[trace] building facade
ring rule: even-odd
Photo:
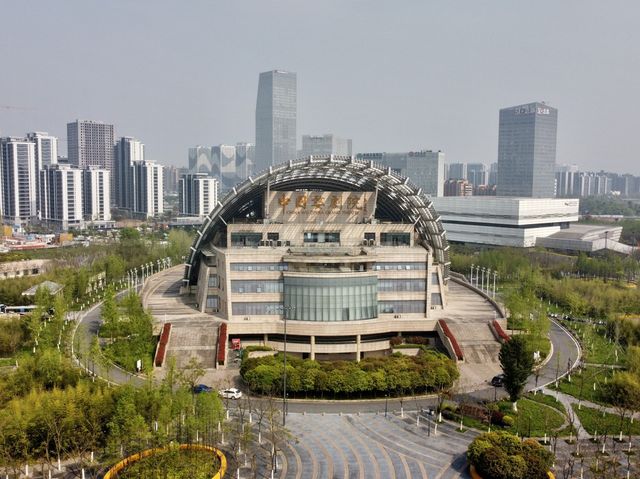
[[[302,148],[298,156],[302,158],[312,155],[318,155],[322,156],[331,155],[335,155],[350,156],[352,153],[352,140],[338,137],[332,134],[326,134],[322,135],[302,135]]]
[[[40,192],[39,196],[40,208],[40,218],[42,222],[57,230],[67,230],[71,228],[83,228],[83,198],[82,177],[83,171],[68,165],[56,164],[47,166],[39,172],[40,179],[39,184]]]
[[[34,143],[24,138],[7,137],[0,139],[1,180],[1,201],[0,208],[2,212],[4,222],[20,226],[29,223],[37,216],[37,169]]]
[[[467,180],[457,179],[459,180],[450,179],[445,182],[444,187],[444,196],[473,196],[473,187]]]
[[[83,120],[77,120],[67,124],[68,160],[71,165],[82,168],[92,166],[96,166],[110,171],[113,169],[114,155],[114,146],[115,142],[113,125],[95,121]]]
[[[214,208],[218,200],[218,191],[219,183],[216,178],[209,177],[203,174],[191,173],[182,176],[179,182],[179,204],[180,214],[186,216],[193,216],[204,217]]]
[[[442,219],[449,241],[468,243],[518,247],[532,247],[536,245],[537,238],[546,237],[570,227],[571,223],[577,222],[579,218],[579,201],[575,199],[493,197],[489,196],[479,197],[475,196],[467,197],[453,197],[435,198],[433,202]]]
[[[256,172],[266,169],[270,166],[295,159],[296,153],[297,95],[297,84],[296,73],[278,70],[260,73],[259,80],[255,119],[256,123],[255,130],[256,134],[255,167]]]
[[[45,132],[32,132],[27,134],[27,139],[35,144],[35,154],[38,171],[48,166],[54,165],[58,163],[58,137],[52,136]]]
[[[254,143],[240,142],[236,144],[236,171],[238,178],[242,181],[247,179],[253,174],[255,158],[255,147]]]
[[[144,161],[144,144],[137,140],[131,137],[121,137],[115,145],[115,160],[113,172],[111,177],[115,183],[113,190],[115,194],[114,203],[118,208],[130,210],[133,208],[133,190],[132,163],[139,161]]]
[[[466,178],[473,187],[475,188],[482,185],[487,185],[487,181],[488,177],[485,164],[480,163],[468,163],[466,166],[467,170],[467,174]]]
[[[440,151],[423,150],[423,151],[400,153],[361,153],[357,155],[358,159],[375,162],[390,168],[395,172],[410,179],[416,185],[421,188],[423,194],[431,196],[444,196],[445,169],[444,158],[444,153]]]
[[[322,157],[275,165],[271,172],[263,172],[237,186],[235,195],[218,204],[197,236],[186,264],[183,291],[195,293],[200,310],[225,319],[229,338],[238,338],[245,344],[264,344],[280,350],[283,346],[283,326],[286,318],[289,353],[317,359],[337,357],[358,359],[388,351],[390,338],[402,332],[435,334],[437,318],[446,305],[449,274],[448,248],[444,231],[430,202],[413,184],[386,167],[350,157]]]
[[[499,117],[498,171],[497,188],[497,195],[502,196],[554,198],[555,194],[555,171],[558,110],[545,104],[538,102],[501,109]]]
[[[452,163],[448,165],[447,179],[458,180],[467,180],[467,165],[464,163]]]
[[[211,176],[214,175],[214,169],[212,155],[212,148],[203,146],[190,147],[188,157],[189,171],[193,173],[204,173]]]
[[[163,166],[150,161],[139,161],[133,163],[132,167],[133,189],[133,212],[135,216],[146,218],[162,215],[164,211],[163,203]]]
[[[90,167],[83,170],[83,213],[85,221],[91,224],[100,226],[111,221],[111,211],[110,207],[111,201],[110,195],[111,189],[111,176],[108,170],[95,167]]]

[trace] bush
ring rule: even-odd
[[[501,424],[506,427],[510,427],[514,425],[515,421],[514,418],[508,415],[503,415]]]
[[[499,410],[492,410],[491,413],[491,422],[492,424],[501,425],[505,425],[504,418],[505,416],[503,412]]]
[[[480,435],[470,444],[467,453],[467,457],[469,461],[483,477],[494,479],[547,479],[547,472],[553,463],[553,455],[534,440],[528,440],[521,443],[517,437],[505,432],[493,432]]]
[[[403,343],[403,338],[399,336],[396,336],[392,338],[391,337],[390,342],[391,346],[397,346]]]

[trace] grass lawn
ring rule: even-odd
[[[16,362],[15,358],[0,358],[0,367],[15,366],[15,362]]]
[[[565,419],[556,406],[548,407],[544,405],[550,399],[542,399],[545,403],[524,398],[518,401],[518,414],[513,413],[512,408],[512,403],[505,401],[501,401],[496,404],[503,413],[510,416],[514,419],[514,425],[510,427],[502,427],[493,425],[492,429],[499,430],[501,429],[516,434],[533,437],[543,437],[545,433],[549,435],[554,431],[563,426]],[[485,431],[488,429],[489,425],[478,420],[471,418],[465,417],[463,421],[464,427],[470,427]],[[547,397],[555,402],[554,398]],[[544,395],[538,395],[540,398]]]
[[[525,398],[539,403],[544,404],[558,410],[563,414],[566,414],[566,410],[564,406],[561,402],[557,401],[554,396],[539,393],[534,395],[530,393],[525,396]]]
[[[562,324],[573,332],[580,340],[584,355],[583,360],[588,363],[615,365],[624,365],[626,362],[626,354],[623,348],[617,346],[618,354],[618,362],[615,355],[616,345],[610,342],[605,336],[605,330],[604,326],[595,326],[585,323],[562,321]]]
[[[600,392],[606,381],[610,380],[614,371],[610,369],[601,369],[593,367],[587,367],[579,374],[571,374],[571,382],[564,378],[559,381],[558,391],[565,393],[580,399],[587,400],[599,404],[608,404],[600,398]],[[596,390],[594,391],[593,387],[594,381],[596,384]],[[554,385],[550,385],[552,389],[556,389]]]
[[[153,357],[158,337],[153,335],[148,341],[138,337],[118,339],[104,348],[103,352],[105,356],[129,372],[136,372],[136,362],[138,359],[142,360],[144,371],[151,371],[153,367]]]
[[[600,435],[606,432],[610,435],[618,435],[621,428],[619,415],[607,413],[603,416],[602,412],[596,409],[583,407],[579,410],[576,404],[571,405],[579,418],[583,426],[588,433],[593,435],[596,431]],[[631,424],[629,418],[625,418],[622,427],[623,436],[628,434],[630,426],[632,435],[640,435],[640,422],[636,421]]]

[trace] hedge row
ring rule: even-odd
[[[459,375],[455,362],[444,355],[435,351],[422,351],[416,356],[407,356],[397,353],[382,358],[366,358],[359,362],[347,361],[320,362],[308,359],[303,360],[287,354],[287,392],[295,396],[302,393],[306,396],[321,397],[328,394],[339,397],[368,396],[379,396],[387,394],[419,393],[428,392],[450,387]],[[241,368],[241,376],[251,391],[262,394],[274,394],[282,392],[283,369],[283,354],[258,358],[244,358]]]

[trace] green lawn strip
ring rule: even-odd
[[[532,437],[542,437],[545,433],[548,435],[555,430],[563,426],[565,419],[563,415],[554,408],[545,405],[525,398],[518,401],[518,414],[513,413],[511,402],[503,401],[498,403],[499,409],[505,414],[511,416],[514,420],[513,426],[504,429],[512,433]]]
[[[548,337],[536,337],[531,334],[525,334],[525,337],[529,346],[532,351],[541,351],[541,357],[544,358],[550,353],[551,344]]]
[[[543,437],[545,433],[549,436],[553,431],[563,426],[565,418],[558,409],[543,403],[524,398],[518,401],[518,412],[516,415],[512,410],[512,403],[505,401],[501,401],[496,404],[500,411],[514,419],[514,424],[510,427],[505,427],[494,425],[490,426],[496,430],[504,430],[516,434],[534,437]],[[463,426],[477,429],[481,431],[486,431],[490,425],[477,419],[465,416],[463,420]],[[459,418],[457,424],[459,429]]]
[[[604,417],[601,411],[593,408],[589,408],[582,406],[579,410],[577,404],[572,404],[573,409],[580,420],[581,424],[588,433],[593,435],[597,432],[599,435],[606,432],[610,435],[617,436],[621,429],[621,421],[618,415],[610,413],[605,413]],[[629,418],[625,418],[622,424],[622,428],[623,436],[629,434],[629,426],[631,429],[631,435],[640,435],[640,422],[636,421],[631,423]]]
[[[563,414],[566,414],[566,410],[564,406],[561,402],[557,401],[555,397],[553,396],[539,393],[534,395],[530,393],[525,396],[526,399],[549,406],[557,410]]]
[[[586,323],[582,323],[571,321],[561,321],[564,326],[571,330],[580,341],[583,349],[583,361],[588,363],[614,365],[624,365],[626,362],[626,353],[623,347],[618,346],[618,362],[615,355],[616,345],[608,340],[605,336],[605,327]]]
[[[614,374],[614,370],[592,367],[587,367],[579,374],[572,374],[570,383],[567,377],[559,380],[557,390],[574,397],[578,399],[587,400],[598,404],[609,405],[601,399],[600,394],[602,388],[606,383]],[[596,384],[596,390],[594,391],[593,387],[594,381]],[[552,383],[551,388],[556,389]]]
[[[15,362],[16,362],[15,358],[10,358],[12,357],[8,358],[0,358],[0,367],[2,367],[15,366]]]
[[[136,360],[142,360],[144,370],[147,371],[152,369],[153,358],[158,337],[154,335],[150,341],[145,341],[135,337],[115,340],[104,348],[103,352],[106,357],[124,369],[130,372],[136,372]]]

